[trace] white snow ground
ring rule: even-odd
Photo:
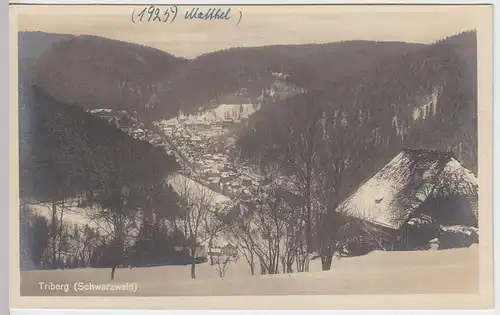
[[[201,194],[210,195],[214,204],[226,204],[230,202],[230,199],[192,180],[181,174],[176,174],[169,177],[169,182],[175,190],[181,189],[182,185],[186,185],[194,196],[198,196]],[[63,221],[70,226],[77,225],[81,227],[88,225],[94,228],[99,228],[100,226],[95,222],[89,219],[88,214],[89,210],[75,206],[67,206],[63,215]],[[51,219],[51,208],[47,205],[32,205],[32,209],[38,214],[45,217],[50,221]],[[57,216],[59,219],[60,213],[58,209]]]
[[[88,225],[93,228],[98,228],[97,224],[88,218],[86,209],[77,207],[66,207],[64,211],[63,217],[63,221],[71,227],[76,224],[81,227]],[[43,216],[50,221],[52,217],[51,209],[49,206],[39,205],[31,205],[32,209],[39,215]],[[58,220],[60,216],[60,209],[58,209],[57,215]]]
[[[234,264],[228,266],[225,278],[219,278],[216,268],[208,263],[196,266],[197,279],[190,279],[190,266],[167,266],[143,268],[117,269],[114,281],[109,281],[110,269],[81,269],[67,270],[21,271],[21,295],[120,295],[149,296],[204,296],[215,295],[219,296],[240,295],[298,295],[302,294],[321,295],[344,294],[421,294],[444,293],[478,293],[478,246],[438,251],[393,252],[374,252],[362,257],[346,258],[333,261],[332,270],[322,272],[318,259],[311,262],[311,272],[262,276],[258,275],[250,276],[247,263],[241,258]],[[86,284],[114,284],[137,283],[137,292],[109,291],[88,291],[77,293],[70,289],[68,293],[49,291],[41,292],[39,282],[51,282],[58,284],[69,284],[70,288],[76,281],[82,281]],[[259,274],[259,266],[255,270]]]
[[[190,193],[196,198],[208,198],[212,201],[214,205],[219,204],[228,203],[232,200],[221,194],[216,192],[209,188],[179,173],[175,173],[169,177],[169,183],[177,193],[183,195],[183,189],[189,189]]]

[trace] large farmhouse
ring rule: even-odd
[[[434,151],[405,149],[395,157],[341,204],[336,210],[352,218],[362,226],[362,230],[370,234],[371,238],[377,240],[372,245],[385,250],[398,250],[413,249],[429,243],[431,239],[439,238],[443,227],[460,226],[477,227],[478,209],[477,203],[478,197],[478,189],[477,180],[473,173],[466,169],[450,154]]]

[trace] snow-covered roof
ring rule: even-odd
[[[410,215],[412,210],[416,209],[431,194],[445,193],[442,188],[446,189],[448,193],[456,193],[467,196],[477,195],[477,180],[473,173],[466,169],[455,159],[451,155],[429,150],[408,150],[403,150],[340,205],[337,210],[351,216],[394,229],[398,229],[408,217],[401,217]],[[415,176],[418,172],[419,183],[415,183]]]
[[[106,112],[108,113],[113,111],[112,110],[112,109],[93,109],[88,111],[93,114],[95,113]]]

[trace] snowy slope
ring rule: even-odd
[[[219,278],[216,268],[207,263],[196,267],[197,279],[190,279],[190,266],[176,266],[122,269],[117,270],[115,282],[108,281],[110,269],[86,269],[43,271],[25,271],[21,272],[21,293],[39,295],[38,281],[52,281],[56,283],[71,283],[78,281],[97,284],[108,283],[137,283],[138,289],[137,293],[97,292],[84,292],[89,295],[116,295],[123,294],[143,296],[202,296],[213,295],[220,296],[243,295],[288,295],[309,294],[320,295],[343,294],[396,294],[473,293],[478,291],[478,246],[474,247],[439,251],[391,252],[374,252],[365,256],[334,260],[330,271],[322,272],[319,260],[311,261],[311,272],[260,276],[250,276],[248,266],[243,258],[228,266],[225,278]],[[48,296],[58,292],[45,292]],[[70,291],[67,295],[76,295]]]

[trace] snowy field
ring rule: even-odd
[[[250,276],[248,266],[243,258],[228,266],[225,278],[219,278],[217,270],[208,263],[196,266],[197,279],[190,279],[190,266],[170,266],[124,269],[117,269],[114,281],[108,281],[111,269],[84,269],[44,271],[21,271],[21,295],[123,295],[146,296],[206,296],[215,295],[219,296],[240,295],[302,295],[363,294],[424,294],[447,293],[478,293],[478,248],[476,244],[469,248],[465,248],[436,251],[395,252],[374,252],[362,257],[348,258],[333,261],[331,271],[322,272],[319,260],[311,261],[311,272],[262,276],[258,275]],[[80,280],[85,284],[137,284],[137,292],[117,291],[95,291],[75,292],[71,287]],[[40,291],[38,282],[61,284],[68,284],[70,288],[67,293],[55,291]]]
[[[66,206],[64,211],[63,218],[63,222],[67,224],[71,227],[74,225],[77,225],[81,227],[88,225],[93,228],[97,228],[99,227],[96,223],[89,219],[86,214],[88,211],[87,209],[76,207],[78,206]],[[46,218],[50,221],[52,217],[51,209],[49,205],[31,205],[32,208],[37,214]],[[60,208],[58,208],[57,214],[57,218],[60,219]]]
[[[209,198],[213,204],[223,204],[231,202],[231,199],[221,194],[216,192],[209,188],[179,173],[175,173],[169,177],[168,183],[173,187],[174,191],[182,196],[186,193],[182,192],[187,189],[189,192],[189,194],[193,194],[193,197],[198,198]]]
[[[201,195],[210,196],[210,197],[214,204],[225,204],[230,202],[231,200],[223,195],[212,190],[205,186],[200,184],[181,174],[177,173],[169,177],[169,182],[177,192],[181,192],[183,188],[189,189],[189,190],[193,195],[198,197]],[[102,227],[88,218],[88,209],[80,208],[76,206],[66,206],[64,212],[63,221],[70,226],[77,225],[81,227],[88,225],[93,228],[97,228]],[[43,216],[50,221],[52,214],[51,209],[49,205],[31,205],[32,209],[39,215]],[[60,218],[60,211],[58,210],[57,218]],[[100,230],[103,234],[107,231]]]

